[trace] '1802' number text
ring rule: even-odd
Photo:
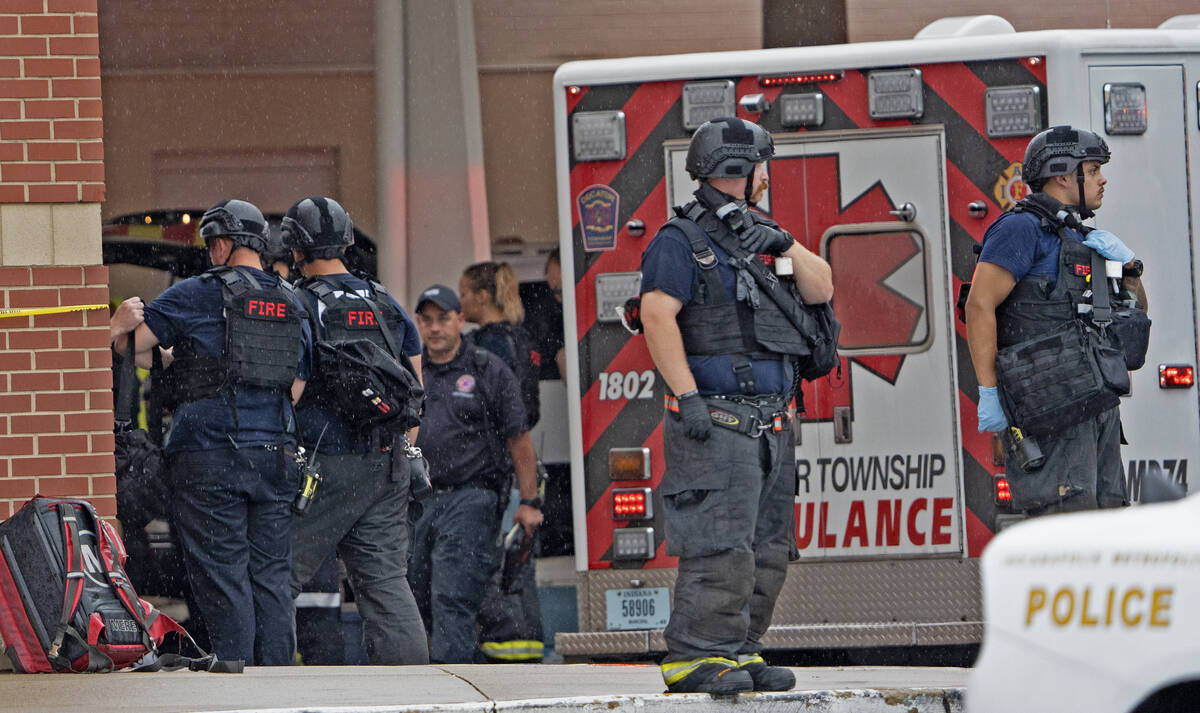
[[[599,400],[642,399],[649,399],[653,397],[653,388],[656,375],[652,369],[640,372],[635,371],[623,372],[600,372],[599,377]]]

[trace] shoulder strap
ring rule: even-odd
[[[718,261],[707,240],[707,233],[699,224],[693,216],[694,210],[683,213],[676,207],[677,217],[670,219],[667,224],[675,227],[683,232],[688,241],[701,274],[706,290],[712,301],[720,303],[729,301],[730,297],[717,272]],[[694,202],[688,206],[699,207],[698,203]],[[700,208],[700,214],[704,209]]]

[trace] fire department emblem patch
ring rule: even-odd
[[[615,190],[606,185],[596,184],[586,188],[578,195],[577,200],[583,244],[586,251],[600,251],[611,250],[616,247],[617,223],[619,196]]]
[[[469,374],[463,374],[457,379],[455,387],[456,392],[464,394],[468,394],[474,391],[476,384],[475,378]]]
[[[1017,203],[1028,195],[1029,189],[1022,179],[1021,163],[1013,163],[1000,175],[995,184],[993,190],[994,197],[1001,209],[1006,211],[1012,209]]]

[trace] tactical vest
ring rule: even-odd
[[[1034,437],[1053,437],[1081,422],[1118,405],[1118,396],[1129,391],[1129,380],[1120,350],[1114,346],[1106,330],[1111,323],[1110,301],[1102,298],[1092,305],[1092,273],[1099,270],[1098,288],[1107,294],[1103,258],[1068,234],[1064,221],[1056,216],[1063,206],[1044,194],[1036,194],[1017,205],[1016,212],[1029,212],[1040,218],[1043,228],[1058,235],[1060,243],[1057,279],[1049,276],[1026,276],[1020,280],[996,311],[997,339],[996,371],[1002,405],[1010,422]]]
[[[321,276],[303,282],[302,287],[314,293],[324,308],[319,318],[324,330],[322,340],[335,343],[363,339],[371,341],[388,352],[392,353],[383,329],[395,331],[405,323],[400,312],[394,307],[389,299],[380,299],[379,296],[387,297],[388,293],[384,286],[374,281],[368,281],[368,288],[384,324],[378,324],[379,320],[365,300],[359,298],[343,285],[335,284]],[[400,354],[393,354],[399,360]]]
[[[218,356],[199,355],[191,342],[186,340],[177,346],[171,370],[179,386],[180,401],[188,401],[213,396],[226,386],[247,385],[287,391],[294,381],[302,346],[301,308],[290,285],[281,279],[276,286],[264,287],[247,268],[220,266],[207,271],[201,278],[221,280],[223,313],[226,324],[224,355]]]
[[[729,256],[729,265],[736,273],[747,269],[746,262],[758,258],[748,254],[738,246],[737,236],[718,218],[697,201],[675,208],[677,217],[668,222],[682,231],[689,241],[702,277],[697,294],[678,312],[677,319],[686,354],[693,356],[731,355],[742,393],[754,393],[750,359],[785,359],[810,356],[810,334],[801,333],[783,309],[802,310],[802,302],[791,279],[782,280],[778,292],[758,291],[757,307],[747,300],[734,299],[721,281],[717,259],[704,236],[710,236]],[[774,297],[781,294],[794,303],[780,305]]]
[[[1080,318],[1079,305],[1090,305],[1091,275],[1094,251],[1068,235],[1065,224],[1054,215],[1062,206],[1043,194],[1037,193],[1019,203],[1013,211],[1017,213],[1027,212],[1039,217],[1043,228],[1059,236],[1060,244],[1057,278],[1046,275],[1026,276],[1018,281],[1008,296],[997,309],[997,346],[1002,348],[1020,343],[1054,330],[1075,319]],[[1099,284],[1104,288],[1103,275]]]

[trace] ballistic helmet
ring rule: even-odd
[[[1109,161],[1111,154],[1106,142],[1098,135],[1090,131],[1065,125],[1053,127],[1036,135],[1026,147],[1022,168],[1022,180],[1033,190],[1039,190],[1049,177],[1075,173],[1082,162],[1088,160],[1095,160],[1103,164]]]
[[[769,133],[757,124],[738,118],[725,117],[714,119],[701,125],[694,134],[690,142],[685,167],[692,179],[750,177],[757,163],[770,159],[774,154],[773,141]]]
[[[301,251],[307,259],[331,259],[341,257],[346,247],[354,244],[354,230],[352,221],[343,207],[333,199],[320,196],[310,196],[299,201],[288,210],[281,223],[281,228],[284,244],[292,249]]]
[[[233,199],[218,202],[206,211],[201,218],[199,228],[200,237],[207,243],[214,237],[226,237],[232,240],[234,247],[247,247],[261,254],[267,249],[269,240],[269,230],[267,222],[259,209],[249,202]]]

